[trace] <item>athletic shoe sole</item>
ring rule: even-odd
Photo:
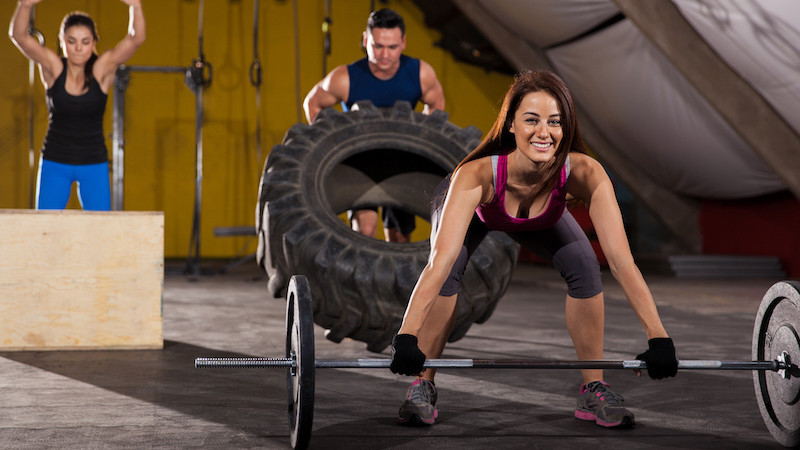
[[[593,421],[598,425],[603,427],[612,428],[629,428],[634,426],[635,422],[629,417],[624,417],[622,421],[616,422],[606,422],[601,420],[597,418],[595,414],[589,411],[584,411],[576,409],[574,415],[576,419],[587,421]]]
[[[426,425],[431,425],[435,424],[435,421],[438,416],[438,410],[434,410],[433,419],[424,419],[418,414],[411,414],[410,417],[398,417],[398,422],[402,424],[415,425],[419,426]]]

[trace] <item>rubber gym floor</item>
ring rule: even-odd
[[[285,356],[284,300],[269,297],[260,270],[250,263],[226,271],[191,280],[173,270],[166,270],[163,299],[164,349],[159,351],[0,352],[0,449],[74,448],[289,448],[285,369],[194,369],[194,358],[204,356]],[[411,378],[391,374],[387,369],[317,369],[312,449],[526,448],[602,448],[625,449],[658,448],[780,448],[765,427],[758,408],[750,371],[681,371],[676,378],[657,382],[627,370],[606,371],[606,381],[625,398],[626,405],[636,414],[637,425],[631,429],[607,429],[572,418],[581,374],[576,370],[442,369],[437,376],[440,415],[438,425],[420,428],[396,424],[396,414]],[[754,318],[763,294],[777,279],[686,279],[646,274],[666,327],[674,339],[680,359],[750,360]],[[510,288],[487,323],[473,325],[466,337],[447,346],[444,358],[517,358],[576,359],[564,323],[564,284],[552,267],[518,263]],[[632,359],[647,346],[644,332],[613,278],[606,271],[606,359]],[[316,358],[376,358],[361,342],[346,340],[338,345],[324,338],[324,330],[315,325]]]

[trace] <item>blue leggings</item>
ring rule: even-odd
[[[79,165],[64,164],[42,159],[39,167],[36,197],[36,209],[64,209],[68,203],[73,182],[77,182],[79,201],[84,210],[110,211],[110,183],[108,162],[95,164]]]

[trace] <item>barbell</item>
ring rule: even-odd
[[[800,360],[800,281],[782,281],[771,286],[764,296],[757,312],[752,341],[752,361],[680,360],[678,366],[679,370],[751,370],[759,409],[766,426],[777,442],[788,447],[797,446],[800,442],[800,369],[796,363]],[[290,280],[287,292],[286,313],[286,357],[195,358],[195,368],[286,368],[288,412],[292,448],[305,449],[308,445],[312,434],[315,368],[389,368],[391,359],[315,359],[312,300],[309,284],[305,276],[295,275]],[[428,359],[423,366],[427,368],[593,369],[647,369],[646,362],[638,360],[582,360],[578,361],[523,359]]]

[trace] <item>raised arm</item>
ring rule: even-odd
[[[303,106],[306,118],[310,125],[321,110],[335,105],[341,101],[347,101],[349,94],[349,77],[347,67],[343,65],[337,67],[311,89],[304,100]]]
[[[113,82],[116,71],[118,67],[128,61],[145,40],[145,20],[141,0],[120,0],[129,6],[129,20],[128,31],[125,37],[113,48],[103,53],[95,63],[94,72],[103,90],[107,92]]]
[[[57,54],[53,51],[41,45],[37,38],[36,38],[29,33],[29,27],[32,8],[42,0],[20,0],[10,23],[9,30],[9,37],[22,54],[40,66],[40,72],[44,83],[46,87],[52,83],[56,71],[60,72],[62,66],[61,61]]]
[[[620,284],[626,297],[643,326],[649,340],[668,336],[659,316],[652,294],[633,258],[623,224],[622,218],[611,181],[601,164],[585,154],[572,153],[570,159],[572,168],[569,183],[569,194],[585,202],[588,207],[590,217],[597,233],[603,251],[608,261],[612,274]]]
[[[445,101],[442,87],[437,78],[434,69],[426,61],[420,61],[420,82],[422,90],[422,95],[421,100],[424,105],[423,114],[430,114],[435,110],[444,110],[445,106]]]
[[[420,276],[410,299],[398,334],[418,335],[423,327],[436,299],[456,260],[463,245],[467,230],[477,207],[482,201],[491,198],[491,164],[487,157],[466,164],[453,175],[437,232],[431,236],[431,252],[428,262]]]

